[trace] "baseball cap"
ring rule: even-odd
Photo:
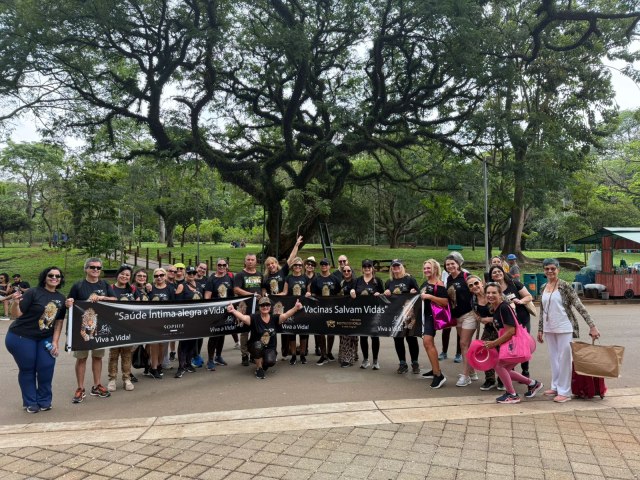
[[[177,268],[185,269],[186,267],[184,263],[178,263],[174,264],[174,266],[177,270]]]
[[[186,273],[196,273],[196,268],[192,266],[190,266],[186,268]]]
[[[259,303],[259,305],[267,304],[271,304],[270,298],[266,296],[262,296],[264,297],[261,297],[258,303]]]
[[[18,273],[15,273],[12,278],[15,278],[20,277],[22,276]]]
[[[507,260],[516,260],[517,258],[515,254],[508,254],[507,256]]]
[[[391,263],[391,266],[401,266],[403,265],[402,260],[398,259],[393,259]]]
[[[362,262],[362,267],[373,267],[373,263],[372,260],[368,259],[364,259]]]
[[[319,261],[320,265],[330,265],[330,263],[328,259],[327,258],[323,258],[323,259]]]

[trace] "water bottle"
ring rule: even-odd
[[[44,345],[46,349],[51,355],[53,358],[57,357],[57,353],[55,354],[52,353],[53,345],[50,341],[47,340]]]

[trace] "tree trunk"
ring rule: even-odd
[[[166,238],[165,235],[166,231],[164,218],[163,217],[159,215],[158,236],[158,242],[160,243],[164,243]]]
[[[521,247],[521,242],[525,218],[525,177],[515,171],[514,178],[514,193],[513,206],[511,210],[510,221],[510,227],[506,234],[502,251],[503,256],[512,253],[520,259],[524,258]],[[515,165],[524,165],[526,154],[525,152],[516,150]]]

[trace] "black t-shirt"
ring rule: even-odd
[[[310,279],[304,275],[297,276],[289,275],[285,281],[287,285],[288,291],[288,295],[295,296],[304,296],[307,290]]]
[[[212,298],[229,298],[234,296],[233,288],[234,284],[234,280],[226,272],[223,276],[219,277],[214,274],[210,276],[208,280],[206,285],[205,290],[212,293]]]
[[[152,288],[148,295],[151,302],[152,301],[171,301],[176,300],[175,289],[174,285],[168,284],[163,288],[159,288],[154,284],[152,284]]]
[[[203,294],[206,288],[206,286],[208,282],[208,277],[204,276],[201,278],[195,278],[195,281],[198,286],[199,291]]]
[[[19,305],[22,315],[19,317],[10,325],[9,330],[13,333],[27,338],[40,340],[41,339],[51,337],[53,333],[54,322],[60,320],[64,319],[66,310],[65,303],[65,297],[59,291],[51,292],[41,287],[38,287],[28,290],[24,293]]]
[[[28,289],[30,288],[30,284],[28,282],[24,281],[19,281],[21,282],[13,282],[10,286],[11,288],[6,290],[15,292],[19,289]]]
[[[333,296],[338,295],[340,288],[340,283],[337,278],[331,274],[325,277],[321,275],[317,275],[310,283],[310,289],[311,293],[317,296]]]
[[[343,278],[340,282],[340,291],[342,295],[349,296],[352,289],[355,289],[356,284],[356,280],[352,277],[350,280],[346,280]]]
[[[146,285],[142,286],[137,286],[133,285],[131,286],[135,288],[135,299],[139,301],[149,301],[149,294],[146,289]]]
[[[390,279],[386,281],[385,286],[385,290],[390,290],[392,294],[398,294],[409,293],[413,289],[418,290],[419,288],[417,282],[415,278],[409,275],[405,275],[405,276],[398,279]]]
[[[333,272],[332,273],[333,276],[339,280],[337,281],[342,281],[343,279],[343,274],[341,270],[339,269],[338,269]]]
[[[92,284],[85,279],[77,282],[72,286],[68,297],[74,299],[74,301],[84,301],[88,300],[90,296],[94,294],[99,296],[116,297],[116,296],[111,286],[104,280],[100,280]]]
[[[114,296],[120,301],[134,301],[139,297],[136,293],[137,289],[133,286],[127,284],[123,289],[114,284],[111,287],[114,293]]]
[[[508,284],[507,288],[503,292],[507,300],[510,304],[515,298],[520,299],[521,297],[519,292],[524,286],[523,284],[517,281],[514,281],[514,285]],[[530,313],[524,305],[515,304],[516,312],[517,317],[520,324],[524,326],[529,325],[530,321]]]
[[[365,281],[363,276],[356,278],[356,282],[355,289],[357,295],[372,295],[376,293],[384,293],[383,281],[379,278],[374,276],[369,282]]]
[[[276,334],[279,321],[279,315],[270,314],[269,322],[265,323],[262,319],[260,314],[258,313],[250,315],[251,320],[250,329],[251,330],[249,342],[251,344],[260,339],[265,344],[265,348],[270,348],[274,349],[277,348],[277,339]]]
[[[234,276],[234,287],[238,287],[246,291],[253,293],[261,293],[262,277],[259,271],[251,274],[246,272],[244,269]]]
[[[471,301],[471,297],[472,295],[466,283],[467,274],[462,272],[454,279],[452,275],[447,276],[446,286],[452,309],[451,312],[453,317],[458,318],[472,310]]]
[[[436,297],[445,299],[448,298],[447,292],[446,288],[442,285],[434,285],[426,281],[420,287],[420,293],[425,293],[433,295]],[[433,322],[433,316],[431,308],[431,300],[427,299],[423,301],[424,303],[424,314],[425,322],[429,321]]]
[[[274,274],[267,274],[262,281],[261,288],[266,290],[267,294],[271,295],[275,295],[280,293],[283,291],[285,280],[289,272],[289,267],[287,263],[283,267]]]
[[[183,285],[183,291],[181,297],[181,301],[198,301],[204,298],[203,290],[200,290],[201,284],[194,282],[194,284],[189,284],[191,283],[185,281]]]
[[[504,327],[505,325],[510,326],[515,326],[516,317],[513,310],[507,302],[502,302],[495,311],[493,315],[493,319],[494,327],[498,330]]]

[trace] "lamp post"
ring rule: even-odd
[[[488,158],[485,154],[483,157],[483,176],[484,198],[484,232],[485,254],[485,271],[489,271],[489,261],[490,257],[489,244],[489,231],[488,208],[488,166],[487,162]]]

